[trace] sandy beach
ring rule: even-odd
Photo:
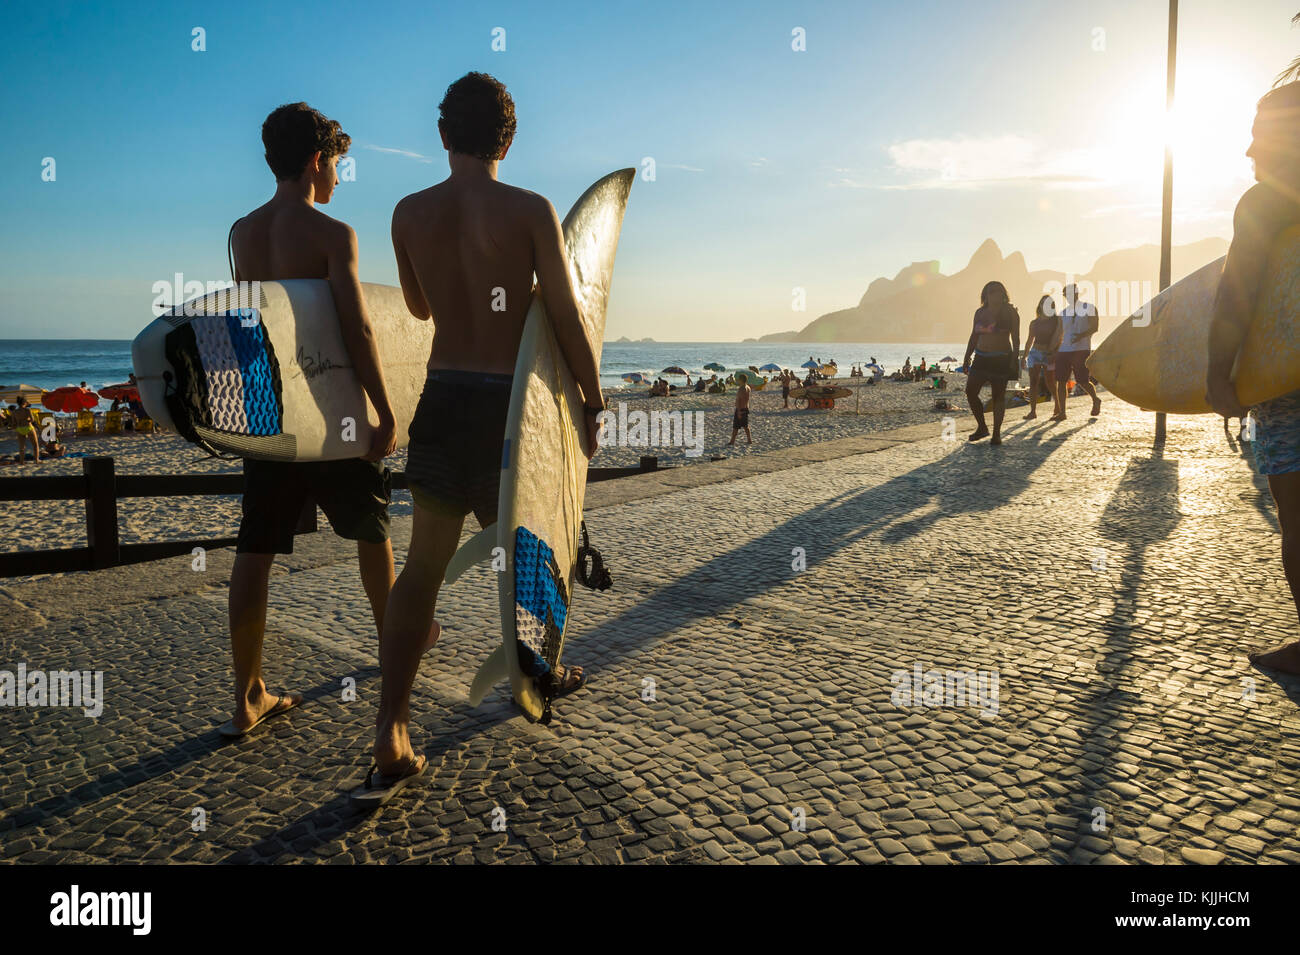
[[[839,400],[832,411],[783,408],[780,389],[772,385],[751,395],[751,447],[740,434],[736,446],[729,446],[735,391],[720,395],[687,393],[667,398],[649,398],[647,388],[607,390],[607,403],[613,411],[684,412],[704,414],[700,455],[688,455],[683,446],[612,444],[602,447],[591,462],[594,467],[636,467],[642,454],[657,456],[662,465],[685,465],[788,448],[939,420],[946,415],[966,416],[963,374],[948,374],[946,391],[934,391],[927,382],[865,384],[863,379],[838,379],[833,383],[854,389],[857,397]],[[239,472],[240,462],[210,458],[175,434],[126,434],[64,437],[71,456],[2,467],[0,477],[81,474],[84,456],[113,456],[118,474],[149,475]],[[118,500],[119,530],[123,543],[234,535],[240,520],[240,501],[237,494],[205,497],[131,498]],[[30,501],[6,506],[7,519],[0,533],[0,551],[82,546],[85,540],[85,509],[79,501]],[[412,506],[409,492],[394,491],[392,515],[409,515]],[[13,431],[0,433],[0,456],[11,456],[17,451]],[[405,469],[405,449],[388,459],[394,471]],[[946,397],[958,411],[935,411],[934,404]],[[1024,415],[1024,409],[1009,409],[1009,418]]]

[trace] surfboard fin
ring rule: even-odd
[[[452,584],[467,570],[475,564],[490,557],[493,549],[498,542],[498,527],[494,524],[481,530],[467,540],[453,555],[444,574],[444,584]]]
[[[480,667],[473,680],[470,688],[469,699],[472,706],[478,706],[490,688],[508,675],[504,644],[498,644],[493,651]]]

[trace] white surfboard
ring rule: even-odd
[[[132,343],[133,364],[144,409],[159,423],[217,451],[252,458],[287,461],[329,460],[356,457],[366,452],[378,416],[355,375],[343,341],[328,281],[299,279],[244,284],[241,288],[212,292],[170,310],[147,326]],[[365,283],[362,287],[397,428],[398,448],[406,446],[408,427],[423,389],[434,324],[411,316],[399,288]]]
[[[455,554],[447,578],[452,579],[471,563],[488,555],[493,545],[505,549],[506,569],[498,575],[503,644],[483,664],[471,687],[471,702],[477,704],[492,685],[508,676],[515,699],[530,721],[543,720],[548,708],[535,679],[558,664],[567,627],[582,519],[588,461],[582,447],[585,438],[582,398],[574,378],[563,357],[540,297],[534,299],[527,314],[519,349],[506,428],[497,521]],[[575,204],[563,221],[571,277],[587,335],[599,366],[609,291],[622,220],[635,169],[624,169],[598,180]]]

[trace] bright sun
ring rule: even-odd
[[[1150,195],[1159,195],[1167,130],[1173,131],[1175,207],[1240,194],[1243,185],[1253,180],[1252,166],[1246,156],[1256,99],[1265,91],[1253,89],[1241,74],[1220,61],[1211,66],[1189,65],[1179,67],[1174,110],[1168,116],[1163,109],[1165,77],[1146,77],[1129,87],[1128,104],[1116,121],[1113,137],[1098,149],[1096,173],[1111,185],[1131,185]]]

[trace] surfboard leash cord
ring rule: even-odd
[[[604,591],[612,588],[612,578],[599,551],[591,546],[584,519],[581,523],[582,543],[576,554],[576,576],[581,584],[590,589]]]

